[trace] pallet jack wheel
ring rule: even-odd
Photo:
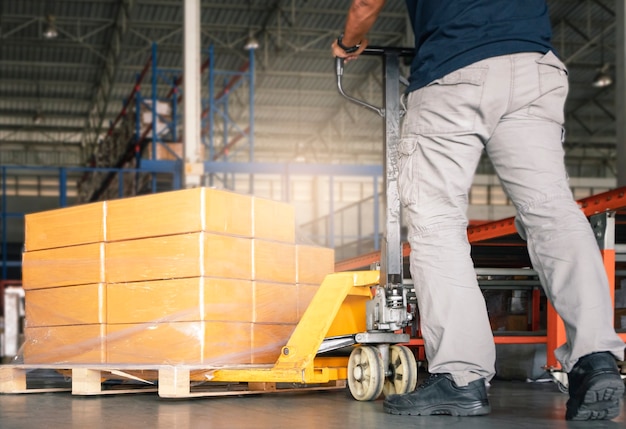
[[[569,392],[569,387],[559,381],[555,381],[556,384],[559,391],[564,394],[568,394]]]
[[[549,370],[548,372],[557,386],[558,390],[562,393],[567,394],[569,393],[569,382],[568,378],[567,373],[559,370]]]
[[[413,354],[407,346],[394,345],[390,346],[389,357],[389,372],[384,383],[383,394],[387,397],[394,394],[402,394],[412,392],[416,387],[418,376],[418,370],[417,363]]]
[[[350,392],[355,399],[361,401],[369,401],[377,399],[383,391],[385,378],[382,358],[379,351],[376,347],[368,346],[361,346],[356,348],[351,352],[347,368],[348,384]]]

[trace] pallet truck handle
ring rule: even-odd
[[[347,99],[352,102],[356,104],[374,111],[379,115],[384,118],[385,116],[385,109],[377,107],[364,101],[358,99],[349,95],[344,91],[342,81],[344,66],[344,59],[339,57],[335,57],[335,68],[337,80],[337,87],[340,94]]]

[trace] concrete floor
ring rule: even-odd
[[[614,421],[590,422],[566,422],[564,418],[567,395],[560,393],[554,383],[532,383],[501,381],[495,380],[490,390],[491,415],[484,417],[457,418],[444,416],[432,417],[395,416],[383,413],[381,400],[370,402],[359,402],[352,399],[346,390],[318,392],[311,391],[230,397],[175,400],[162,399],[155,394],[141,394],[79,397],[66,393],[0,395],[0,429],[38,429],[42,428],[87,429],[116,429],[141,428],[150,429],[225,428],[229,429],[258,428],[320,429],[349,428],[357,429],[380,428],[451,428],[476,429],[537,428],[626,428],[626,409]]]

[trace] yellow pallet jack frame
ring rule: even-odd
[[[366,302],[372,298],[371,288],[379,284],[379,271],[363,271],[361,272],[347,272],[328,275],[313,298],[273,367],[269,368],[239,368],[218,369],[212,374],[211,381],[226,382],[281,382],[311,384],[321,384],[337,380],[345,380],[347,376],[347,367],[348,357],[316,358],[317,353],[325,337],[360,333],[365,330],[366,316]]]
[[[327,275],[273,366],[261,366],[247,365],[198,371],[202,379],[214,383],[247,383],[251,386],[275,385],[281,383],[286,383],[303,388],[326,386],[343,387],[347,384],[354,399],[365,401],[377,399],[381,394],[405,393],[414,389],[417,382],[417,365],[413,354],[408,347],[400,345],[378,344],[359,344],[359,339],[367,338],[366,327],[367,303],[371,301],[380,279],[380,271],[339,272]],[[195,394],[189,391],[189,380],[196,380],[193,367],[159,367],[159,397],[178,397],[205,396],[201,393]],[[325,339],[353,337],[350,356],[339,356],[325,357],[318,352]],[[406,337],[407,341],[410,336],[393,333],[396,338]],[[383,343],[390,337],[383,333]],[[383,358],[384,353],[388,353],[387,359]]]
[[[158,395],[167,398],[181,398],[286,391],[313,389],[344,388],[347,384],[355,398],[361,400],[373,400],[383,392],[385,384],[394,391],[405,388],[406,382],[396,389],[396,373],[391,381],[385,380],[390,368],[385,368],[376,346],[356,344],[366,327],[366,306],[372,299],[374,289],[379,285],[380,271],[337,272],[327,276],[304,313],[291,336],[273,365],[243,365],[228,367],[208,368],[204,366],[187,365],[171,366],[167,365],[111,367],[104,365],[70,365],[8,365],[0,369],[0,393],[31,393],[69,390],[65,388],[43,389],[27,387],[27,372],[33,369],[53,369],[72,378],[71,392],[77,395],[93,395],[131,393],[138,393],[157,390],[151,380],[158,380]],[[352,337],[350,357],[343,355],[336,357],[320,357],[319,352],[323,342],[328,338]],[[134,380],[152,385],[153,389],[136,388],[104,390],[102,383],[106,379]],[[406,362],[413,360],[402,357],[400,373],[411,373],[411,388],[417,380],[416,369]],[[232,389],[227,386],[247,383],[248,390]],[[210,390],[190,390],[196,381]],[[351,379],[363,379],[363,385],[350,385]],[[402,346],[391,346],[395,349],[409,349]],[[225,386],[226,391],[211,389]],[[353,362],[356,353],[357,363]]]

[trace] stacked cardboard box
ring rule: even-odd
[[[324,276],[333,271],[334,255],[331,249],[295,244],[294,210],[290,205],[208,188],[196,188],[56,210],[27,216],[23,280],[26,296],[25,363],[192,364],[216,365],[274,363]]]
[[[105,335],[106,293],[104,259],[106,227],[105,222],[106,204],[96,203],[25,216],[25,252],[23,256],[23,285],[26,303],[24,359],[25,363],[45,363],[64,362],[75,363],[88,362],[101,363],[106,361]]]

